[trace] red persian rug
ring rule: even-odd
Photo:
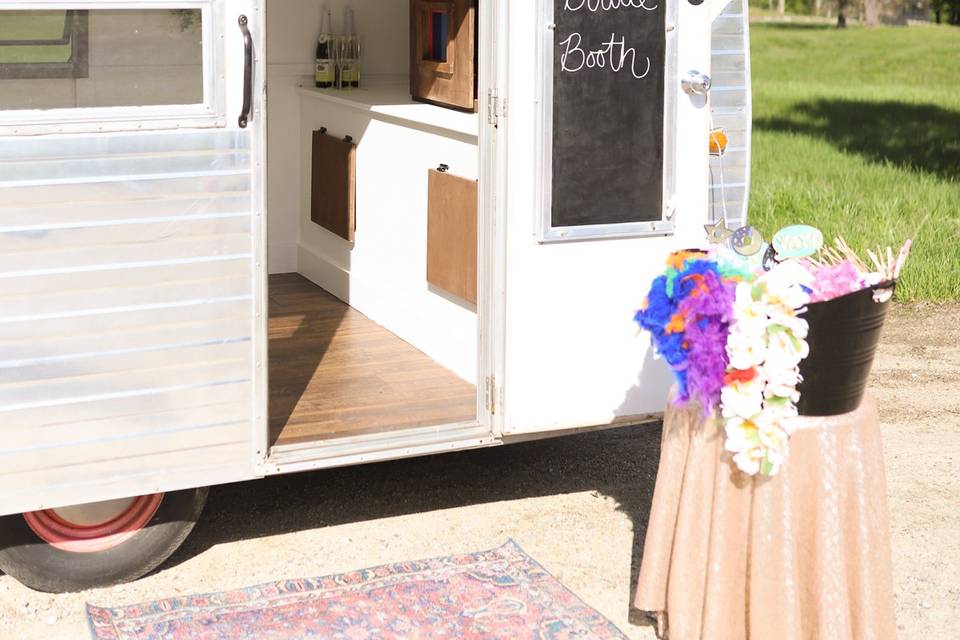
[[[627,638],[612,623],[565,588],[512,540],[499,548],[476,553],[388,565],[320,578],[281,581],[227,592],[165,599],[139,605],[111,608],[87,606],[88,623],[95,640],[218,640],[251,638],[270,640],[313,638],[353,640],[410,639],[622,639]]]

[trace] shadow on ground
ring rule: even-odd
[[[595,490],[616,500],[620,509],[632,519],[634,531],[630,593],[632,597],[637,577],[658,465],[660,445],[660,428],[656,425],[644,425],[486,449],[283,476],[211,488],[205,512],[187,541],[162,568],[167,570],[216,545],[290,532],[478,504]]]
[[[873,162],[890,163],[901,168],[912,169],[934,174],[948,180],[960,180],[960,112],[928,104],[916,104],[894,101],[873,102],[842,99],[820,99],[792,104],[788,114],[775,117],[755,118],[754,125],[757,130],[797,133],[825,140],[843,152],[857,154]]]

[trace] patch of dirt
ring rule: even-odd
[[[960,474],[956,468],[960,460],[960,305],[901,305],[891,309],[869,385],[878,398],[883,431],[894,557],[895,593],[900,639],[945,638],[960,620]]]

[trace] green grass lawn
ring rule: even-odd
[[[878,245],[898,247],[906,237],[915,237],[913,253],[900,283],[898,298],[904,301],[960,301],[960,28],[930,26],[834,29],[828,26],[792,24],[752,24],[751,28],[754,104],[753,167],[750,210],[751,222],[769,237],[785,224],[804,223],[819,227],[829,239],[840,233],[857,250]]]

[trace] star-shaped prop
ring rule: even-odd
[[[704,225],[707,236],[710,243],[718,244],[722,244],[734,234],[729,228],[727,228],[725,219],[721,219],[716,223],[712,225]]]

